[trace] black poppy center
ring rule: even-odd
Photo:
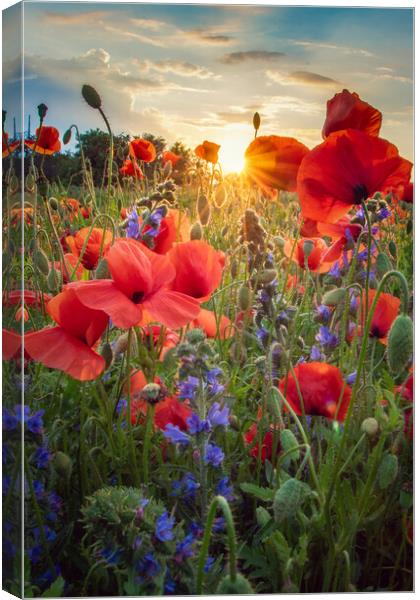
[[[144,292],[134,292],[131,299],[134,304],[139,304],[142,300],[144,296]]]
[[[354,202],[355,204],[359,204],[368,197],[368,191],[365,185],[363,184],[358,184],[353,188],[354,190]]]

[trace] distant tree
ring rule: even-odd
[[[109,147],[109,135],[105,132],[98,129],[91,129],[80,135],[81,141],[86,159],[90,161],[95,186],[101,186],[108,155]],[[129,138],[127,134],[113,135],[114,143],[114,159],[119,169],[127,155]],[[80,148],[78,143],[76,150],[76,155],[80,157]]]

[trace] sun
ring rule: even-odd
[[[221,146],[219,153],[219,159],[224,175],[231,173],[240,173],[243,169],[245,165],[244,154],[247,147],[250,142],[249,135],[238,137],[232,137],[226,138],[220,142]]]

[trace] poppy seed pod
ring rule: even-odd
[[[190,240],[201,240],[203,236],[203,232],[201,224],[197,221],[198,222],[194,223],[190,230]]]
[[[314,242],[311,240],[305,240],[303,244],[303,251],[305,259],[309,257],[309,256],[312,252],[314,248]]]
[[[244,594],[253,594],[254,591],[250,583],[242,574],[236,573],[236,577],[234,581],[229,576],[225,576],[221,581],[217,589],[217,594],[223,595]]]
[[[413,324],[411,318],[407,315],[399,315],[394,321],[389,332],[388,337],[387,358],[389,367],[392,373],[396,374],[402,371],[411,358],[413,351]]]
[[[375,436],[379,429],[379,425],[377,420],[372,417],[370,417],[363,420],[361,427],[362,432],[367,434],[367,435],[371,437]]]
[[[91,86],[87,84],[83,84],[81,93],[84,99],[91,108],[97,109],[101,108],[102,104],[101,98],[96,90]]]
[[[143,389],[141,393],[141,397],[151,404],[156,404],[159,400],[163,399],[162,396],[162,389],[160,385],[156,383],[148,383]]]

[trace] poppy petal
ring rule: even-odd
[[[176,292],[169,290],[161,290],[145,301],[144,306],[156,320],[169,327],[175,329],[185,325],[197,316],[200,310],[200,304],[194,299],[181,293]]]
[[[12,330],[2,329],[2,356],[3,360],[9,360],[14,357],[19,350],[22,342],[21,335]]]

